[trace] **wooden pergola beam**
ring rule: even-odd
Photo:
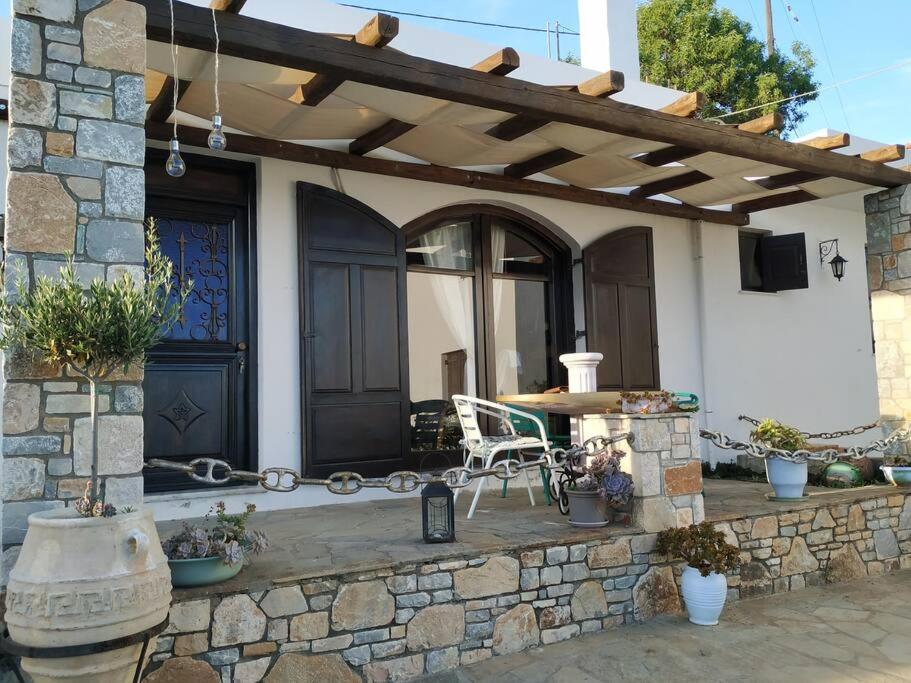
[[[557,148],[524,161],[508,165],[503,170],[504,175],[515,178],[524,178],[549,169],[580,158],[584,155],[562,148]]]
[[[691,92],[682,96],[673,102],[657,110],[663,113],[684,118],[693,117],[705,106],[707,99],[703,93],[697,92]]]
[[[404,162],[352,155],[345,152],[238,134],[231,137],[231,150],[236,153],[408,179],[500,192],[540,197],[616,209],[738,226],[748,224],[750,218],[744,214],[655,200],[632,198],[622,194],[582,188],[567,185],[516,178],[490,173],[451,168],[438,165]],[[185,127],[181,131],[181,142],[186,146],[207,148],[208,130]],[[165,141],[170,140],[171,130],[167,123],[149,122],[146,126],[146,139]]]
[[[830,136],[824,136],[805,140],[798,143],[799,144],[822,150],[833,150],[848,147],[851,143],[850,135],[847,133],[837,133]]]
[[[744,213],[748,214],[756,212],[815,200],[820,198],[804,190],[795,190],[795,191],[763,197],[735,204],[732,207],[732,211],[739,213]]]
[[[661,194],[665,194],[672,191],[681,189],[712,180],[712,176],[706,174],[699,171],[691,171],[672,177],[663,179],[642,185],[634,189],[630,192],[629,196],[640,198],[650,197]]]
[[[649,166],[660,167],[672,163],[703,153],[703,150],[690,147],[678,146],[673,146],[646,153],[633,158],[636,160]]]
[[[869,150],[858,155],[859,158],[869,161],[882,164],[903,159],[905,155],[905,146],[900,144],[890,144],[875,149]]]
[[[869,184],[888,187],[907,183],[906,172],[862,159],[835,154],[693,119],[686,119],[605,98],[594,98],[512,78],[504,78],[413,56],[394,50],[378,50],[350,41],[244,16],[225,14],[219,22],[221,52],[225,55],[318,73],[341,79],[517,114],[521,114],[617,134],[739,157],[755,161],[823,174]],[[212,51],[210,10],[175,0],[175,42],[184,47]],[[147,11],[147,35],[150,40],[169,42],[172,22],[167,4],[156,0],[137,0]]]
[[[802,171],[795,171],[787,173],[781,174],[758,179],[751,181],[765,189],[774,190],[797,185],[800,183],[808,182],[826,177],[821,175]]]
[[[519,114],[493,126],[485,132],[491,136],[504,141],[511,141],[540,128],[547,124],[550,120]],[[607,97],[622,91],[625,86],[625,78],[622,72],[610,70],[595,77],[566,90],[568,92],[574,92],[595,97]]]
[[[784,118],[780,111],[778,111],[738,124],[737,128],[742,131],[757,134],[765,134],[775,130],[780,131],[784,125]]]
[[[358,31],[353,40],[356,44],[371,48],[381,48],[390,43],[398,35],[399,25],[399,18],[383,13],[378,13],[373,17]],[[301,85],[300,93],[302,99],[301,104],[308,106],[316,106],[335,91],[346,79],[342,77],[317,72],[315,76],[308,82]]]
[[[390,118],[389,121],[366,133],[349,143],[349,153],[363,155],[387,144],[413,129],[417,125]],[[500,50],[473,66],[472,70],[504,76],[518,68],[520,64],[520,58],[516,50],[508,47]]]

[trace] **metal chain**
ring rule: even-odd
[[[721,449],[742,451],[751,456],[762,458],[773,457],[792,462],[803,462],[807,460],[816,460],[829,464],[843,458],[859,459],[868,453],[876,451],[883,452],[897,443],[907,441],[911,438],[911,432],[907,429],[897,429],[884,439],[875,441],[865,446],[855,446],[842,451],[833,448],[819,451],[800,450],[788,451],[765,446],[754,442],[745,442],[734,440],[722,433],[705,430],[700,430],[700,436]]]
[[[878,421],[870,424],[855,427],[851,429],[829,432],[812,433],[800,431],[801,436],[808,439],[815,439],[830,440],[842,437],[858,435],[875,428],[879,426]],[[749,423],[755,426],[759,426],[761,421],[746,415],[740,415],[738,419]]]
[[[233,469],[227,461],[211,458],[197,458],[183,464],[160,459],[151,459],[145,463],[145,467],[183,472],[195,481],[213,485],[222,485],[232,481],[255,482],[267,490],[278,492],[291,492],[302,486],[324,486],[332,493],[340,495],[352,495],[366,488],[385,489],[393,493],[410,493],[427,484],[443,483],[453,489],[465,488],[474,480],[482,477],[493,476],[500,480],[514,479],[523,471],[537,466],[553,470],[562,468],[567,461],[577,460],[584,455],[598,455],[614,444],[625,440],[632,444],[633,437],[630,432],[607,437],[597,436],[568,449],[551,449],[534,461],[523,461],[510,458],[499,461],[489,468],[474,470],[465,466],[449,468],[440,474],[427,474],[410,471],[396,471],[383,478],[367,478],[355,472],[345,471],[333,473],[324,479],[303,477],[297,470],[281,467],[270,467],[258,472]]]

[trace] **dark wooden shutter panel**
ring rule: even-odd
[[[760,242],[761,256],[763,271],[763,286],[766,291],[777,291],[808,288],[808,280],[805,236],[804,232],[785,235],[774,235],[763,236]]]
[[[610,233],[584,250],[586,325],[587,350],[604,354],[604,359],[598,367],[598,390],[659,388],[658,355],[652,240],[651,227],[633,227]]]

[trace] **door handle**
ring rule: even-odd
[[[240,356],[238,360],[238,368],[239,374],[244,374],[245,370],[246,362],[246,352],[248,348],[247,343],[242,341],[237,343],[236,347],[237,353]]]
[[[236,348],[237,351],[242,352],[246,351],[248,347],[247,346],[246,342],[241,341],[237,343]]]

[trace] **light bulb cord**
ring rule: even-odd
[[[170,14],[171,55],[173,76],[172,89],[173,96],[172,101],[173,135],[176,140],[177,136],[177,111],[179,90],[178,69],[178,63],[179,57],[178,52],[179,48],[175,42],[175,25],[173,0],[169,0]]]
[[[211,9],[212,14],[213,26],[215,41],[215,63],[214,88],[215,112],[220,114],[219,81],[220,69],[220,40],[217,23],[216,15],[216,11],[213,5]]]

